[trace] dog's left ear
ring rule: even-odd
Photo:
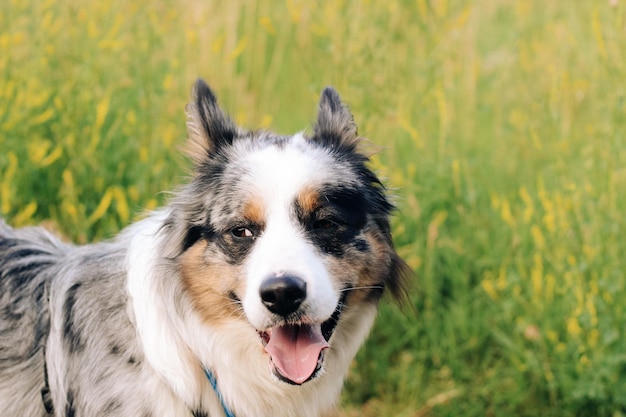
[[[314,126],[314,140],[318,141],[328,146],[337,146],[353,150],[358,143],[357,127],[352,114],[346,105],[342,102],[338,93],[331,87],[326,87],[322,92],[319,104],[319,110],[317,120]]]
[[[224,111],[219,106],[215,95],[208,85],[202,79],[198,79],[194,85],[191,100],[186,107],[188,136],[187,149],[188,154],[196,164],[200,163],[218,151],[221,147],[231,145],[233,141],[238,135],[238,129],[236,125]]]

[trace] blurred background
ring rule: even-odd
[[[15,227],[43,222],[77,244],[110,237],[145,212],[167,202],[167,192],[183,182],[189,165],[179,151],[186,137],[184,106],[195,78],[206,78],[236,121],[249,128],[268,127],[285,134],[311,128],[320,91],[328,84],[336,87],[355,115],[361,133],[381,148],[371,162],[395,196],[399,210],[392,225],[398,249],[415,272],[410,304],[401,310],[386,299],[373,333],[353,364],[338,416],[626,416],[626,237],[626,1],[619,0],[557,1],[533,0],[350,0],[324,1],[162,0],[151,1],[3,0],[0,4],[0,215]]]

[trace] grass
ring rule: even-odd
[[[394,221],[394,234],[399,250],[416,272],[410,306],[402,310],[385,302],[372,336],[357,357],[343,399],[342,416],[621,416],[626,414],[625,214],[626,162],[626,5],[618,0],[568,3],[533,0],[442,0],[388,1],[346,0],[334,2],[150,1],[7,0],[0,5],[0,214],[16,226],[46,221],[78,243],[109,237],[143,211],[160,205],[168,196],[160,193],[184,181],[186,163],[178,150],[185,140],[184,107],[192,81],[199,75],[209,81],[238,122],[251,127],[268,126],[286,134],[308,127],[312,121],[319,92],[332,83],[352,108],[362,133],[384,149],[372,162],[397,195],[399,212]]]

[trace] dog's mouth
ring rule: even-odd
[[[331,317],[323,323],[311,323],[283,324],[258,333],[265,347],[265,351],[269,354],[274,373],[277,377],[285,382],[296,385],[300,385],[315,378],[323,368],[326,350],[330,348],[329,341],[337,324],[344,305],[345,297],[342,297]]]
[[[329,344],[322,335],[320,324],[287,324],[270,329],[261,333],[261,337],[265,343],[265,351],[269,354],[277,376],[286,382],[299,385],[313,378],[322,367],[325,350],[329,348]]]

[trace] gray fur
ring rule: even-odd
[[[151,393],[140,383],[151,371],[144,364],[144,360],[128,310],[125,264],[126,245],[124,241],[76,247],[63,244],[42,229],[14,230],[0,222],[0,336],[0,408],[4,417],[33,416],[112,416],[149,415],[153,413],[150,402],[139,400],[151,398]],[[52,395],[47,394],[46,367],[50,377],[48,384]],[[55,414],[48,414],[44,406],[46,400],[50,411],[54,410]],[[126,401],[131,395],[138,401]]]
[[[50,289],[51,265],[55,265],[69,249],[42,229],[25,229],[16,233],[0,219],[0,408],[5,416],[32,416],[47,415],[41,395],[41,390],[45,388],[44,361],[44,352],[49,330],[50,313],[47,304]]]

